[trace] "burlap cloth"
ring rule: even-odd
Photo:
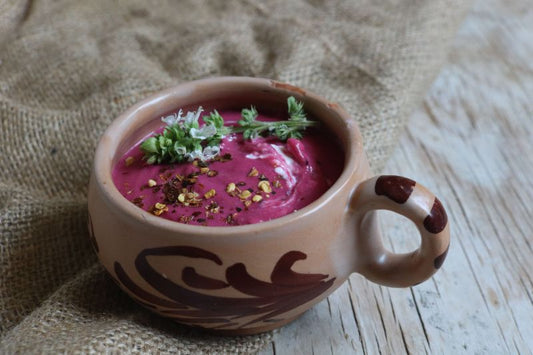
[[[140,1],[0,1],[0,116],[1,120],[0,189],[0,315],[1,353],[26,352],[122,352],[243,353],[256,351],[269,342],[271,334],[229,338],[210,336],[153,315],[139,307],[117,288],[97,263],[87,237],[86,220],[87,213],[86,192],[94,148],[105,127],[124,109],[153,92],[181,82],[210,76],[241,75],[273,78],[304,87],[340,103],[352,114],[361,127],[370,161],[375,171],[379,171],[395,144],[408,114],[424,93],[445,57],[447,46],[469,2],[459,0],[333,1],[264,1],[260,0],[152,2]]]

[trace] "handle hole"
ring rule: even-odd
[[[386,210],[378,210],[377,213],[379,224],[382,232],[383,244],[388,251],[395,253],[406,253],[414,251],[420,247],[420,234],[415,224],[409,219],[397,213]]]

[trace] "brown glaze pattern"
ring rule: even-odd
[[[97,254],[99,253],[99,247],[95,237],[94,232],[92,220],[91,215],[92,214],[88,213],[88,224],[89,238],[94,249]]]
[[[323,274],[299,274],[291,269],[296,261],[306,259],[307,255],[299,251],[290,251],[281,256],[273,269],[270,282],[260,280],[250,275],[244,263],[236,263],[226,268],[225,272],[226,280],[218,280],[201,275],[188,265],[182,271],[182,281],[193,290],[177,284],[153,268],[148,261],[148,257],[161,256],[183,256],[210,260],[218,265],[222,265],[220,258],[215,254],[200,248],[184,246],[170,246],[143,250],[135,259],[135,267],[144,280],[167,299],[156,296],[140,288],[126,273],[120,263],[115,262],[114,267],[117,277],[123,285],[141,301],[152,303],[161,312],[180,322],[194,324],[201,324],[205,327],[211,327],[210,324],[216,325],[216,328],[235,327],[239,319],[251,316],[257,316],[239,326],[246,327],[260,322],[281,321],[277,317],[317,297],[331,287],[335,279]],[[198,290],[210,290],[230,287],[242,293],[244,297],[222,297],[205,294]]]
[[[226,282],[215,279],[198,274],[194,268],[190,267],[185,267],[182,272],[182,279],[186,285],[194,288],[207,289],[220,289],[225,288],[230,286]]]
[[[117,279],[113,278],[119,285],[121,284],[132,293],[137,296],[138,300],[145,304],[148,302],[153,305],[164,307],[175,308],[185,308],[184,306],[176,302],[161,298],[150,293],[146,291],[133,282],[126,273],[122,267],[119,262],[114,262],[114,269]]]
[[[440,233],[445,227],[448,221],[446,212],[438,198],[435,198],[434,203],[431,210],[429,215],[425,218],[423,223],[426,230],[431,233],[436,234]]]
[[[378,195],[383,195],[387,197],[397,203],[402,204],[406,202],[409,198],[415,186],[416,182],[410,179],[404,177],[389,175],[384,175],[379,177],[376,181],[375,188],[375,193]]]
[[[275,284],[288,286],[313,284],[327,278],[328,275],[316,274],[302,274],[296,273],[290,269],[296,260],[304,260],[308,257],[304,253],[297,251],[290,251],[282,256],[277,263],[273,271],[272,272],[271,279]]]
[[[449,248],[449,243],[448,246],[444,252],[440,255],[434,259],[434,265],[435,269],[439,269],[442,265],[447,255]]]

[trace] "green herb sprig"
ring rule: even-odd
[[[214,159],[220,152],[220,143],[225,136],[231,133],[242,133],[245,139],[252,139],[265,135],[275,136],[284,141],[290,138],[302,139],[302,131],[309,127],[318,125],[317,121],[308,121],[302,104],[292,96],[287,99],[289,119],[284,121],[277,121],[265,122],[257,120],[258,112],[253,106],[249,109],[245,108],[241,112],[241,117],[236,126],[225,126],[223,118],[216,110],[203,117],[204,124],[201,128],[198,120],[203,111],[201,107],[195,112],[189,112],[183,117],[182,109],[176,114],[161,118],[167,125],[163,132],[147,139],[141,143],[140,148],[144,154],[144,158],[148,164],[163,163],[176,163],[198,159],[204,161]]]
[[[289,120],[285,121],[281,121],[265,122],[256,120],[258,113],[253,105],[250,109],[243,109],[241,113],[242,119],[237,122],[240,127],[237,127],[236,131],[242,131],[244,139],[252,139],[264,134],[273,135],[284,141],[290,138],[302,139],[302,131],[309,127],[318,124],[314,121],[308,121],[305,113],[303,110],[303,103],[299,102],[292,96],[287,99],[288,106]]]

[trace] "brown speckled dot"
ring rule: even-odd
[[[449,244],[448,246],[444,252],[440,255],[434,259],[434,267],[437,269],[439,269],[442,265],[445,259],[449,249]]]
[[[410,196],[415,186],[416,182],[410,179],[398,176],[388,175],[390,176],[384,175],[378,178],[376,182],[375,189],[375,193],[378,195],[384,195],[390,199],[397,203],[402,204],[406,202]]]
[[[446,212],[441,203],[436,197],[430,213],[424,220],[424,226],[427,231],[434,234],[440,233],[445,227],[447,223],[447,216]]]

